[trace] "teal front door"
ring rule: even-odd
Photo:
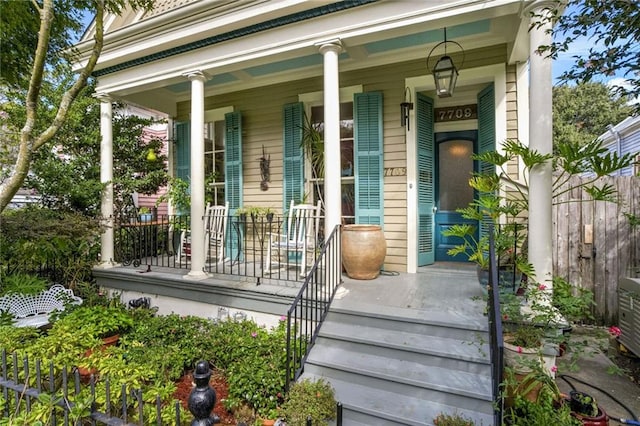
[[[434,217],[435,223],[435,261],[466,261],[468,256],[460,255],[453,257],[448,254],[448,250],[461,243],[458,238],[444,236],[443,231],[456,224],[468,223],[477,226],[476,222],[464,218],[457,210],[468,206],[473,200],[474,192],[468,183],[473,174],[474,166],[472,156],[477,139],[477,131],[463,131],[459,132],[436,133],[435,138],[435,202],[436,212]]]

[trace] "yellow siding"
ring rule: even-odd
[[[282,108],[286,103],[297,102],[299,94],[322,90],[322,77],[307,79],[227,94],[213,96],[205,98],[205,110],[231,106],[242,113],[243,127],[243,205],[269,207],[282,212],[282,171],[283,165],[282,142]],[[424,75],[426,71],[425,60],[419,60],[367,69],[340,73],[340,86],[345,87],[362,84],[365,92],[382,91],[384,106],[383,118],[384,134],[384,168],[404,168],[407,164],[405,130],[400,124],[399,105],[404,99],[405,78]],[[388,249],[383,269],[391,271],[407,271],[407,193],[406,175],[400,176],[385,176],[384,181],[384,228]],[[464,68],[472,68],[506,61],[506,46],[470,50],[466,55]],[[271,182],[267,191],[261,191],[259,164],[263,146],[270,159]],[[177,121],[187,121],[190,110],[190,103],[186,101],[177,105]],[[508,101],[509,131],[517,130],[515,102]],[[509,97],[515,90],[515,69],[508,66]]]

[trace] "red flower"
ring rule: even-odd
[[[611,336],[616,337],[620,336],[622,333],[621,329],[619,327],[615,326],[611,326],[608,331]]]
[[[546,290],[547,286],[543,284],[541,284],[538,286],[538,290],[542,291]]]
[[[517,352],[520,353],[524,352],[523,351],[522,347],[518,346],[517,348]]]

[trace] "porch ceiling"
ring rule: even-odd
[[[447,27],[447,38],[461,44],[465,51],[500,44],[507,45],[510,61],[526,60],[528,43],[521,40],[528,35],[522,32],[523,20],[521,13],[523,1],[432,1],[421,3],[413,1],[381,1],[284,25],[229,39],[217,41],[216,36],[207,37],[209,44],[173,55],[168,53],[175,48],[176,33],[169,51],[159,44],[155,48],[157,56],[138,54],[137,59],[141,64],[137,65],[123,45],[120,55],[117,49],[110,49],[97,69],[104,71],[110,67],[113,71],[99,76],[97,91],[106,92],[129,102],[171,114],[174,110],[176,102],[190,99],[190,82],[183,76],[187,72],[200,69],[207,77],[205,88],[207,95],[225,93],[322,75],[323,63],[317,45],[324,41],[340,39],[345,48],[340,57],[340,71],[347,71],[426,58],[429,52],[443,37],[443,28]],[[184,37],[183,47],[194,38],[192,34]]]

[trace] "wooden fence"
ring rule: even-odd
[[[616,189],[618,202],[593,201],[582,189],[574,189],[558,197],[553,209],[554,234],[553,257],[555,275],[563,277],[573,284],[592,291],[595,298],[594,316],[599,324],[617,324],[618,316],[618,284],[621,277],[629,276],[636,277],[640,276],[640,226],[633,226],[628,214],[640,219],[640,177],[605,177],[597,181],[598,186],[608,184]],[[575,186],[582,178],[574,177],[567,185]]]

